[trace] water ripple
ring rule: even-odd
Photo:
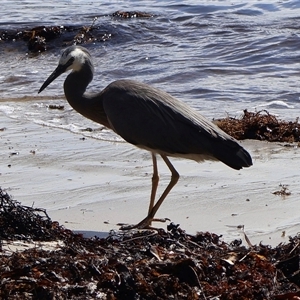
[[[287,118],[293,118],[299,109],[300,29],[300,8],[299,1],[255,1],[233,4],[229,1],[203,1],[200,6],[197,1],[185,1],[180,4],[176,1],[128,1],[121,3],[117,1],[89,3],[83,0],[75,2],[64,1],[41,5],[37,0],[17,1],[4,0],[0,14],[0,28],[30,28],[41,24],[84,26],[91,24],[94,18],[98,17],[94,30],[100,34],[109,33],[112,38],[106,42],[86,44],[93,57],[96,71],[94,80],[90,86],[89,91],[98,91],[114,80],[124,78],[134,79],[155,85],[171,93],[175,96],[201,110],[209,117],[215,117],[247,108],[265,106],[280,112]],[[39,120],[56,126],[58,118],[51,122],[53,115],[48,110],[27,104],[31,101],[9,101],[9,99],[36,99],[39,87],[56,66],[62,48],[55,47],[40,55],[33,57],[26,54],[26,44],[16,42],[2,45],[0,65],[2,72],[0,78],[1,101],[13,108],[18,107],[14,112],[14,117],[25,118],[30,115]],[[119,9],[130,11],[137,10],[153,14],[152,18],[141,18],[123,19],[112,17],[112,13]],[[62,77],[50,85],[44,93],[45,97],[63,98]],[[90,126],[97,125],[86,124],[78,114],[58,112],[65,120],[61,126],[68,128],[67,122],[80,123]],[[288,106],[272,105],[267,103],[287,103]]]

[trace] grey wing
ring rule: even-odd
[[[168,106],[164,102],[165,98],[159,93],[150,93],[148,89],[146,93],[140,89],[135,93],[134,87],[121,89],[114,86],[106,91],[104,99],[104,108],[109,121],[114,131],[124,138],[127,141],[135,145],[141,145],[154,150],[157,149],[169,153],[187,153],[191,151],[192,141],[188,142],[191,129],[186,126],[186,118],[179,112]]]
[[[125,139],[129,143],[169,154],[199,154],[218,159],[231,166],[237,168],[231,164],[223,160],[221,156],[227,156],[226,152],[235,152],[241,148],[234,139],[229,136],[188,106],[167,94],[161,91],[146,85],[130,81],[117,81],[107,87],[104,93],[104,100],[103,105],[108,119],[115,132]]]

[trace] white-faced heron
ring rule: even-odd
[[[84,94],[93,77],[94,69],[90,54],[85,48],[78,46],[70,46],[62,54],[57,67],[40,88],[39,93],[45,89],[50,83],[63,73],[70,70],[71,72],[67,77],[64,83],[64,90],[67,101],[75,110],[84,116],[111,129],[128,142],[140,148],[150,151],[152,155],[153,168],[152,186],[148,216],[136,225],[124,227],[123,229],[138,228],[146,228],[151,225],[157,211],[166,197],[179,179],[179,175],[167,157],[178,157],[190,159],[200,162],[206,160],[218,160],[232,168],[238,170],[252,165],[252,159],[248,152],[233,138],[220,129],[186,104],[176,99],[166,92],[140,82],[129,80],[118,80],[113,82],[100,92],[93,95]],[[171,171],[171,181],[155,204],[155,198],[159,180],[156,157],[158,153]]]

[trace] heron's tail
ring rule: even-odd
[[[244,167],[250,167],[252,164],[252,159],[249,153],[241,146],[237,143],[232,141],[231,142],[225,149],[225,151],[223,147],[216,148],[218,149],[222,149],[224,151],[215,151],[215,157],[217,158],[225,164],[234,169],[239,170],[243,168]],[[231,143],[233,142],[234,144]]]

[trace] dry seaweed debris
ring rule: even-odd
[[[282,189],[273,192],[274,195],[282,196],[283,197],[292,195],[290,194],[292,193],[288,190],[288,186],[283,184],[281,184],[278,186]]]
[[[21,205],[18,201],[11,199],[11,197],[0,188],[0,240],[17,240],[50,241],[56,238],[57,234],[62,232],[62,227],[56,222],[52,222],[46,211],[40,208],[35,208]]]
[[[23,227],[31,229],[27,236],[32,237],[34,227],[38,232],[37,237],[42,239],[41,231],[48,238],[63,240],[65,245],[51,252],[37,247],[28,250],[12,252],[9,256],[3,249],[0,253],[0,299],[7,299],[169,299],[295,299],[299,296],[300,278],[299,264],[300,250],[300,235],[290,239],[288,244],[275,247],[260,245],[249,247],[242,246],[241,241],[236,240],[228,244],[221,240],[220,236],[207,232],[202,232],[195,235],[189,235],[177,225],[171,223],[166,230],[148,231],[111,232],[107,238],[85,238],[68,230],[61,226],[54,226],[57,230],[53,231],[50,218],[46,217],[46,222],[40,222],[40,211],[27,207],[17,207],[22,205],[11,199],[8,195],[1,191],[0,197],[4,199],[5,210],[1,208],[1,239],[12,233],[13,237],[18,238],[10,228],[5,228],[3,218],[8,219],[5,214],[11,215],[10,207],[24,214]],[[37,220],[37,226],[32,226],[32,220]],[[14,226],[12,221],[9,226]],[[29,222],[28,227],[24,222]]]
[[[217,120],[215,122],[220,128],[230,135],[239,140],[248,139],[253,139],[270,141],[287,142],[291,143],[300,141],[300,125],[298,121],[298,118],[293,122],[278,120],[275,116],[264,110],[256,112],[250,112],[244,109],[244,115],[240,119],[228,117],[223,119]]]

